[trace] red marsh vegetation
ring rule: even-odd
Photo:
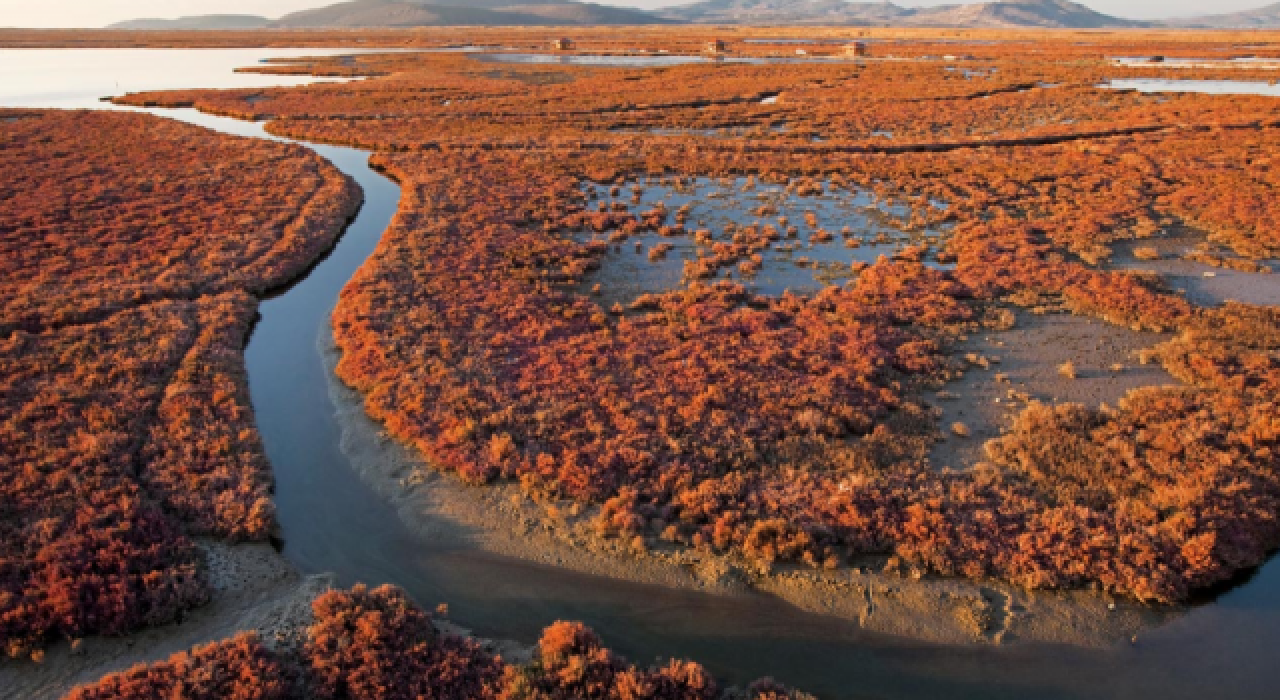
[[[5,119],[0,144],[0,460],[0,640],[8,655],[35,655],[50,638],[123,633],[139,627],[171,621],[209,596],[194,535],[234,540],[264,539],[272,526],[271,478],[249,404],[241,354],[259,294],[296,276],[333,241],[359,201],[359,191],[342,174],[303,148],[240,139],[145,115],[86,112],[0,112]]]
[[[314,618],[301,649],[269,649],[249,633],[176,655],[161,663],[139,665],[72,691],[68,700],[136,700],[165,697],[253,700],[285,700],[308,698],[331,700],[515,700],[519,699],[566,700],[803,700],[811,696],[788,690],[767,679],[752,684],[747,690],[721,689],[707,671],[694,662],[674,660],[653,668],[636,667],[606,648],[592,631],[578,623],[556,622],[544,630],[527,663],[515,663],[493,654],[474,640],[437,631],[430,615],[410,603],[399,589],[385,586],[371,590],[360,585],[349,591],[334,591],[321,595],[312,604]]]
[[[272,117],[275,133],[379,149],[375,162],[404,184],[402,209],[379,249],[346,289],[334,317],[343,379],[367,393],[369,411],[437,464],[474,483],[513,478],[538,497],[595,503],[600,533],[744,555],[766,565],[791,560],[832,567],[866,554],[894,555],[926,571],[1007,580],[1032,587],[1096,586],[1147,600],[1173,601],[1258,562],[1280,541],[1277,523],[1276,406],[1264,390],[1275,382],[1274,318],[1262,309],[1194,307],[1153,276],[1108,270],[1110,244],[1188,226],[1244,259],[1280,254],[1274,154],[1280,105],[1275,99],[1192,94],[1151,96],[1094,87],[1118,71],[1109,59],[1135,47],[1101,40],[1088,51],[1063,42],[965,47],[971,57],[901,61],[704,64],[650,69],[494,64],[446,54],[368,58],[390,77],[349,85],[298,89],[147,94],[126,99]],[[583,291],[608,242],[581,242],[580,232],[598,232],[615,245],[640,232],[709,238],[674,210],[631,211],[626,192],[653,177],[753,177],[798,192],[859,190],[907,207],[902,228],[949,227],[937,249],[956,269],[936,270],[904,256],[855,269],[852,281],[809,296],[762,297],[735,283],[699,284],[699,269],[748,259],[726,244],[695,265],[682,288],[637,298],[630,314],[609,313]],[[938,427],[919,389],[938,386],[958,370],[947,349],[960,335],[1001,322],[1006,305],[1095,316],[1128,327],[1180,334],[1148,359],[1165,363],[1187,386],[1138,392],[1115,407],[1029,407],[988,450],[989,459],[959,472],[937,471],[923,459]],[[581,194],[583,181],[620,186],[594,208]],[[1260,324],[1247,334],[1209,333],[1203,329],[1242,325],[1242,314]],[[1205,50],[1163,37],[1146,48]],[[1203,437],[1193,450],[1178,446],[1187,434]],[[1154,66],[1142,74],[1186,77]]]
[[[125,97],[132,104],[188,105],[242,117],[270,117],[275,134],[364,146],[405,188],[400,211],[377,251],[345,290],[334,317],[342,379],[366,393],[368,410],[435,463],[474,483],[514,479],[535,497],[592,504],[601,535],[745,556],[765,566],[784,561],[834,568],[866,555],[895,556],[922,570],[1052,588],[1093,586],[1151,601],[1175,601],[1261,561],[1280,541],[1275,310],[1241,305],[1196,308],[1155,276],[1109,270],[1111,244],[1187,227],[1243,260],[1280,255],[1276,167],[1280,101],[1256,96],[1145,95],[1096,87],[1112,77],[1221,77],[1223,69],[1117,68],[1109,56],[1230,51],[1228,35],[1121,34],[953,45],[911,32],[894,34],[875,60],[697,64],[650,69],[487,63],[442,53],[312,60],[309,70],[380,75],[371,81],[303,88],[158,93]],[[342,184],[298,151],[269,145],[196,157],[205,142],[148,121],[148,151],[111,160],[99,144],[138,144],[63,126],[3,150],[26,180],[20,190],[0,184],[21,220],[5,229],[6,256],[5,343],[50,347],[36,355],[14,348],[12,363],[46,362],[51,409],[16,388],[4,399],[32,416],[8,428],[22,451],[4,469],[31,476],[3,535],[5,636],[20,653],[50,633],[76,635],[167,619],[203,595],[189,533],[260,537],[266,479],[230,346],[218,331],[251,314],[252,294],[286,278],[312,251],[308,225],[291,235],[290,222],[340,220]],[[748,177],[801,193],[862,191],[904,207],[900,228],[947,227],[932,252],[955,266],[937,270],[908,255],[853,268],[850,282],[810,295],[762,296],[735,282],[688,282],[610,314],[583,291],[610,243],[580,240],[592,231],[619,245],[638,232],[708,238],[675,210],[632,211],[625,191],[651,177]],[[987,450],[989,459],[960,471],[937,471],[925,458],[939,426],[924,396],[959,371],[950,346],[963,335],[1006,322],[1010,305],[1095,316],[1122,326],[1167,331],[1173,339],[1149,353],[1185,385],[1137,392],[1114,407],[1030,405]],[[119,512],[147,525],[127,528],[160,568],[120,566],[134,556],[70,538],[101,512]],[[79,214],[113,201],[159,207],[181,221],[208,223],[210,241]],[[613,32],[582,32],[583,52],[694,51],[702,40],[680,29],[636,39]],[[78,138],[86,151],[130,170],[75,171],[88,188],[30,170],[31,157],[70,169]],[[173,343],[153,343],[111,363],[115,345],[82,339],[94,330],[121,343],[155,326],[162,310]],[[108,243],[79,258],[86,237],[101,230],[104,241],[145,244],[153,260],[117,255]],[[170,388],[170,375],[209,391],[219,430],[192,429],[211,402]],[[724,247],[693,271],[748,262],[760,249]],[[57,576],[81,577],[87,592],[69,601],[48,597]],[[476,31],[473,40],[545,45],[542,35]],[[86,487],[62,465],[90,460],[106,486]],[[593,211],[581,192],[585,181],[620,187]],[[141,406],[126,419],[102,414],[124,394]],[[734,52],[767,58],[779,48],[734,43]],[[6,122],[6,133],[39,132],[40,119]],[[190,353],[211,353],[231,369],[206,361],[178,371]],[[268,210],[241,223],[225,212],[264,205]],[[48,420],[49,445],[25,426]],[[1235,79],[1271,79],[1265,71],[1240,68]],[[332,194],[304,201],[323,181]],[[117,190],[151,168],[154,178]],[[255,167],[216,170],[241,158]],[[32,199],[39,187],[61,195]]]

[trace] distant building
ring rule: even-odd
[[[727,42],[717,39],[707,42],[705,48],[705,52],[715,54],[724,53],[728,51],[728,47]]]
[[[575,46],[574,41],[568,38],[559,38],[552,41],[552,50],[563,51],[573,50]]]
[[[844,46],[844,54],[849,57],[864,57],[869,56],[868,46],[866,42],[856,41]]]

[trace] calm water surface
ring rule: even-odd
[[[1131,89],[1146,93],[1183,92],[1223,95],[1258,95],[1280,97],[1280,84],[1260,81],[1210,80],[1158,79],[1113,79],[1101,86],[1113,89]]]
[[[482,634],[532,641],[543,626],[557,619],[579,619],[596,628],[614,648],[641,662],[666,654],[696,658],[721,677],[738,682],[767,674],[830,698],[1275,698],[1280,692],[1280,569],[1274,561],[1235,588],[1130,646],[1102,651],[1043,645],[1021,645],[1008,648],[938,646],[865,633],[850,623],[801,612],[785,603],[763,595],[714,596],[602,579],[459,547],[443,547],[416,538],[355,474],[339,446],[340,436],[317,343],[340,289],[372,251],[398,205],[398,188],[367,167],[367,154],[354,149],[306,144],[357,180],[365,190],[365,207],[335,249],[300,282],[266,302],[246,352],[253,402],[278,484],[276,500],[284,536],[284,554],[304,573],[335,572],[341,584],[396,582],[427,606],[447,600],[455,619]],[[346,53],[350,50],[247,50],[0,50],[0,106],[109,108],[96,98],[129,90],[187,87],[242,87],[303,83],[291,77],[234,74],[230,70],[271,56]],[[183,110],[146,110],[223,131],[263,139],[262,126]]]
[[[715,62],[760,63],[762,59],[659,54],[641,55],[550,54],[530,53],[494,53],[475,55],[473,59],[481,62],[504,63],[583,65],[624,67],[656,67]]]
[[[687,209],[686,236],[667,237],[649,231],[632,234],[623,242],[609,245],[602,267],[586,276],[584,288],[600,283],[603,290],[596,300],[608,309],[616,302],[626,306],[641,294],[661,292],[684,286],[684,264],[710,251],[710,245],[696,244],[691,233],[699,228],[713,232],[716,242],[729,242],[728,227],[773,226],[781,237],[762,253],[762,268],[755,274],[743,276],[735,265],[722,269],[702,282],[731,278],[755,294],[779,295],[785,292],[812,294],[827,286],[844,284],[852,275],[851,262],[875,263],[880,256],[892,257],[908,244],[929,245],[944,233],[941,229],[928,229],[909,233],[895,228],[890,217],[909,218],[910,208],[878,201],[869,192],[831,188],[820,195],[794,195],[775,185],[750,182],[745,178],[720,179],[690,178],[680,185],[645,182],[633,200],[635,183],[622,188],[616,198],[610,195],[611,187],[602,183],[583,183],[592,209],[598,202],[627,204],[634,214],[663,206],[674,221],[676,211]],[[610,232],[576,234],[577,241],[609,241]],[[660,244],[671,246],[670,252],[660,259],[648,259],[648,251]],[[809,241],[810,237],[819,227],[832,235],[830,241]],[[787,237],[779,216],[798,229],[795,236]],[[808,226],[805,214],[813,214],[817,227]],[[943,267],[930,256],[924,262],[930,266]],[[846,245],[846,239],[856,239],[857,247]],[[851,229],[848,236],[841,235],[844,227]],[[768,213],[760,213],[761,206],[769,207]]]

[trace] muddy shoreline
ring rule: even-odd
[[[1126,646],[1184,616],[1185,608],[1155,608],[1088,592],[1028,592],[1002,583],[880,572],[877,564],[828,572],[793,566],[763,573],[744,561],[680,550],[653,540],[642,553],[617,540],[600,538],[589,528],[590,512],[571,515],[568,504],[535,503],[510,483],[476,489],[434,469],[388,435],[364,410],[361,397],[331,372],[339,356],[327,323],[318,335],[316,348],[325,365],[330,401],[342,431],[341,448],[362,481],[391,506],[400,521],[429,553],[468,551],[640,586],[708,594],[725,606],[725,629],[706,632],[732,634],[740,632],[728,618],[738,608],[746,618],[761,604],[795,610],[786,616],[810,625],[804,637],[847,633],[841,626],[862,630],[889,644],[933,643],[958,652],[986,647],[1029,647],[1045,643],[1104,650]],[[214,593],[213,600],[177,624],[151,628],[127,638],[89,638],[74,647],[66,641],[52,647],[41,665],[0,661],[0,698],[58,698],[77,685],[141,662],[157,661],[194,646],[253,629],[270,646],[296,645],[310,618],[310,600],[335,584],[335,574],[304,574],[277,550],[262,544],[230,546],[202,541]],[[479,642],[515,661],[528,655],[532,639],[492,641],[480,629]],[[438,625],[449,632],[470,634],[468,617],[460,614],[458,624],[443,619]],[[1024,330],[1043,330],[1038,316]],[[975,381],[990,383],[990,378],[974,371]],[[417,600],[427,607],[443,601]]]
[[[1269,273],[1252,272],[1213,266],[1185,257],[1203,246],[1218,248],[1215,254],[1227,261],[1242,260],[1223,246],[1211,246],[1205,234],[1188,228],[1177,228],[1149,238],[1116,244],[1107,268],[1153,272],[1159,275],[1173,290],[1199,306],[1216,307],[1231,301],[1268,306],[1280,305],[1280,260],[1250,261],[1270,269]],[[1144,248],[1158,256],[1153,259],[1140,259],[1134,251]]]
[[[951,355],[968,363],[965,374],[928,398],[941,412],[942,439],[934,445],[929,459],[936,468],[965,469],[986,459],[984,443],[1005,433],[1015,416],[1033,400],[1045,403],[1076,402],[1093,408],[1103,404],[1116,405],[1131,389],[1181,384],[1158,365],[1141,363],[1141,351],[1173,338],[1171,334],[1139,332],[1087,317],[1064,313],[1039,314],[1017,309],[1015,326],[1003,331],[978,331],[953,347]],[[956,435],[949,427],[958,424],[965,425],[967,435]],[[1062,369],[1070,363],[1071,377]]]
[[[228,545],[205,539],[200,544],[212,593],[211,603],[187,612],[180,622],[142,629],[124,637],[89,637],[74,644],[64,640],[49,647],[41,663],[8,659],[0,660],[0,700],[39,700],[60,698],[78,684],[95,681],[107,674],[129,668],[135,664],[159,661],[197,645],[227,639],[243,631],[254,631],[270,648],[297,644],[311,620],[311,599],[331,587],[331,576],[301,574],[275,550],[265,543]]]
[[[332,370],[340,357],[327,327],[317,343],[328,370],[330,396],[342,431],[341,447],[362,480],[388,502],[405,525],[431,547],[463,547],[610,579],[712,594],[749,605],[760,597],[775,598],[804,612],[850,622],[869,632],[930,643],[954,645],[1001,645],[1024,641],[1102,648],[1130,642],[1135,636],[1180,615],[1182,608],[1157,608],[1087,592],[1030,592],[999,582],[921,576],[918,572],[885,573],[878,562],[826,572],[802,567],[776,567],[768,573],[743,560],[682,549],[650,537],[642,551],[621,540],[598,536],[590,525],[592,513],[567,503],[536,503],[515,484],[493,484],[480,488],[468,486],[451,474],[440,472],[393,438],[364,411],[361,395],[343,384]]]

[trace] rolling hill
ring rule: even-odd
[[[374,27],[490,26],[629,25],[671,24],[679,21],[638,10],[565,0],[539,0],[523,3],[518,0],[352,0],[331,5],[289,14],[276,20],[251,15],[211,15],[166,19],[136,19],[109,25],[109,29],[136,30],[223,30],[267,28],[349,28]]]
[[[419,27],[458,25],[542,25],[551,24],[545,18],[509,12],[500,12],[480,7],[434,6],[410,2],[392,2],[381,0],[356,0],[310,10],[291,13],[272,23],[272,27],[291,28]]]
[[[304,27],[412,27],[464,25],[485,26],[619,25],[663,24],[674,22],[646,12],[563,0],[523,4],[513,0],[424,0],[408,1],[386,0],[356,0],[326,7],[294,13],[273,22],[272,26],[291,28]]]
[[[667,9],[664,14],[675,19],[703,23],[802,24],[812,25],[989,27],[994,28],[1058,28],[1141,27],[1150,24],[1105,15],[1068,0],[1012,0],[922,8],[906,8],[887,2],[845,2],[841,0],[705,0],[693,4]]]
[[[1225,29],[1269,29],[1280,28],[1280,2],[1251,10],[1222,14],[1200,16],[1170,20],[1164,24],[1171,26],[1190,28]]]
[[[1066,0],[1000,0],[1002,1],[916,10],[908,20],[911,25],[922,26],[987,27],[994,28],[1129,28],[1152,26],[1147,22],[1124,19],[1100,13],[1080,4]]]
[[[1071,0],[1008,0],[918,8],[903,7],[889,2],[852,2],[844,0],[704,0],[655,12],[567,0],[352,0],[288,15],[276,20],[250,15],[212,15],[166,19],[138,19],[113,24],[108,28],[136,30],[227,30],[265,28],[350,28],[367,27],[640,25],[679,23],[793,25],[997,28],[1129,28],[1152,27],[1203,28],[1280,28],[1280,3],[1248,11],[1146,22],[1105,15]]]
[[[704,0],[688,5],[673,7],[661,12],[666,16],[692,22],[746,24],[841,24],[894,21],[911,11],[886,2],[874,3],[855,3],[842,0]]]
[[[254,15],[228,15],[217,15],[190,16],[174,19],[161,19],[147,18],[124,21],[109,25],[107,29],[136,30],[231,30],[254,29],[265,27],[271,22],[268,18]]]

